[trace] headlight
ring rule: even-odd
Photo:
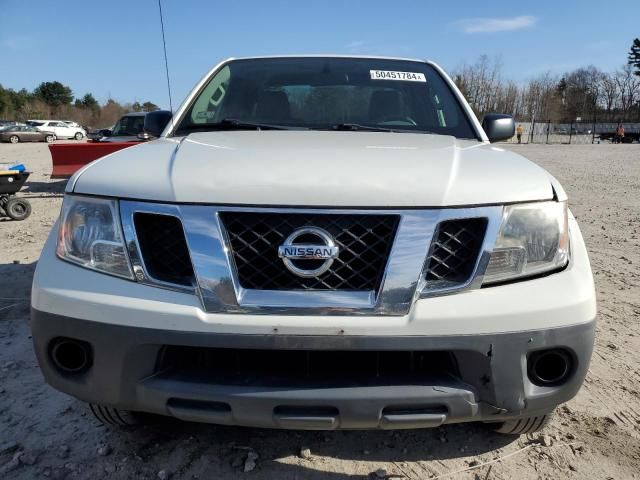
[[[124,242],[119,219],[117,201],[113,200],[76,196],[66,196],[62,208],[57,247],[57,253],[60,258],[75,263],[84,267],[128,278],[133,278]]]
[[[505,206],[502,224],[484,278],[484,284],[510,280],[515,278],[529,276],[557,269],[566,265],[569,257],[568,214],[566,202],[543,202],[536,203]]]

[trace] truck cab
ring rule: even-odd
[[[116,123],[111,131],[103,130],[100,131],[104,136],[98,140],[104,142],[137,142],[161,136],[160,135],[171,118],[171,112],[162,110],[152,112],[134,112],[123,115]]]

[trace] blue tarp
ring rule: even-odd
[[[24,164],[17,164],[9,166],[8,167],[5,163],[4,165],[0,165],[0,170],[2,170],[9,171],[7,170],[22,172],[26,171],[26,168]]]

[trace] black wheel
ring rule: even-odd
[[[92,413],[99,421],[105,425],[124,427],[131,427],[142,424],[142,421],[140,415],[134,412],[96,404],[90,403],[89,406]]]
[[[74,136],[75,139],[77,140],[81,140],[83,138],[83,134],[81,132],[77,132]]]
[[[493,426],[494,431],[498,433],[517,435],[532,433],[543,429],[550,423],[552,416],[551,412],[542,416],[525,417],[517,419],[508,420],[504,422],[495,424]]]
[[[9,199],[4,207],[7,215],[14,220],[23,220],[27,218],[31,213],[32,209],[31,205],[28,200],[21,198],[14,197]]]
[[[15,144],[19,142],[20,141],[18,136],[16,135],[12,135],[9,139],[12,144]]]
[[[52,135],[48,135],[45,137],[45,141],[48,143],[52,143],[55,139],[56,138]]]

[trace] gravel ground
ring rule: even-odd
[[[550,170],[562,183],[570,196],[571,208],[578,219],[590,253],[599,299],[599,323],[594,356],[586,383],[576,398],[561,408],[545,434],[513,438],[490,433],[481,425],[456,425],[430,430],[386,432],[292,432],[191,424],[172,421],[134,431],[113,430],[99,425],[82,403],[50,388],[44,383],[32,350],[29,325],[29,293],[33,271],[44,241],[59,212],[64,182],[49,180],[50,157],[44,144],[1,144],[0,162],[17,161],[26,163],[34,173],[22,194],[32,200],[34,214],[23,223],[0,219],[0,478],[221,478],[242,477],[264,479],[413,478],[511,479],[566,478],[628,479],[640,477],[640,246],[640,145],[593,145],[576,146],[516,145],[508,146]]]

